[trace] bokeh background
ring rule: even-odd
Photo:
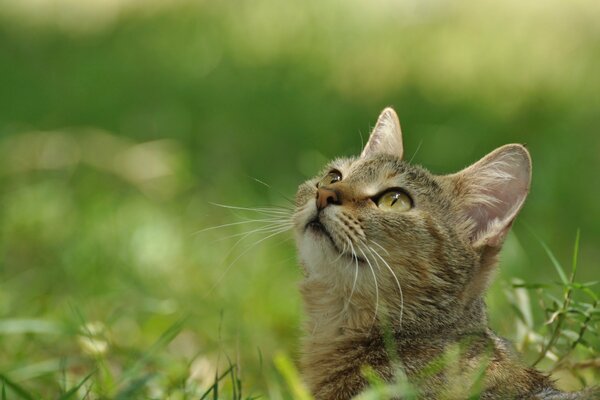
[[[402,123],[407,157],[437,173],[454,172],[501,145],[513,142],[526,143],[534,161],[532,192],[505,248],[504,261],[489,296],[493,326],[507,337],[515,337],[515,324],[504,293],[510,278],[547,282],[559,279],[536,236],[548,244],[559,260],[569,264],[577,229],[581,229],[580,279],[598,280],[600,229],[600,3],[595,0],[562,1],[330,0],[155,1],[147,0],[0,0],[0,373],[33,393],[51,398],[95,370],[90,396],[117,397],[135,381],[150,398],[177,398],[209,386],[217,367],[226,365],[228,357],[239,366],[245,392],[275,399],[291,396],[271,360],[279,353],[295,361],[301,329],[301,306],[295,286],[300,279],[290,235],[284,233],[249,248],[266,235],[259,232],[236,243],[252,224],[204,229],[257,217],[254,213],[220,208],[211,202],[243,207],[286,206],[300,182],[316,173],[325,161],[336,156],[357,154],[383,106],[396,108]]]

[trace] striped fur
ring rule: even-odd
[[[496,267],[496,258],[506,236],[529,191],[531,168],[529,153],[522,145],[505,145],[457,174],[439,176],[402,160],[402,134],[394,110],[385,109],[360,157],[338,159],[331,162],[314,178],[300,185],[297,194],[294,222],[299,258],[306,275],[300,287],[306,311],[306,333],[303,343],[302,369],[304,378],[317,399],[350,399],[367,387],[362,368],[369,366],[384,380],[392,381],[399,368],[418,389],[423,399],[461,399],[479,390],[482,399],[528,398],[546,399],[597,398],[557,392],[548,377],[524,365],[508,344],[489,329],[483,297]],[[407,212],[400,213],[380,210],[373,199],[388,188],[401,188],[411,196],[415,206]],[[342,179],[322,189],[335,194],[331,204],[319,210],[316,204],[318,182],[331,170],[340,171]],[[441,363],[443,367],[431,370],[431,365]]]

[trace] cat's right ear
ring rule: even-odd
[[[473,248],[480,253],[480,263],[477,270],[473,271],[473,275],[465,293],[466,298],[472,298],[483,295],[495,271],[496,260],[503,243],[518,213],[522,207],[529,191],[531,179],[531,158],[525,147],[518,144],[510,144],[499,148],[471,166],[452,176],[456,198],[458,199],[465,223],[462,228],[467,234]]]
[[[402,136],[399,119],[396,113],[392,108],[388,107],[382,111],[374,128],[370,135],[370,137],[361,154],[361,158],[376,154],[391,154],[401,159],[403,156],[403,149]]]
[[[469,227],[469,235],[474,247],[500,247],[514,220],[523,205],[529,191],[531,179],[531,159],[528,151],[524,146],[517,144],[511,144],[500,147],[474,164],[453,176],[456,191]]]

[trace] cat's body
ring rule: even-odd
[[[346,333],[330,340],[323,338],[313,338],[306,341],[303,363],[306,381],[317,399],[348,399],[360,393],[368,385],[364,375],[364,367],[368,366],[384,380],[393,381],[400,367],[410,382],[419,387],[421,399],[466,399],[470,398],[493,399],[594,399],[591,394],[562,393],[556,390],[548,377],[533,369],[526,367],[514,353],[509,344],[490,331],[465,333],[458,329],[451,333],[447,331],[428,336],[403,337],[399,334],[393,336],[396,362],[390,361],[390,346],[379,331],[370,334],[356,333]],[[451,360],[445,367],[450,371],[432,372],[432,365],[446,357],[448,352],[455,356],[454,350],[459,350],[460,358]],[[477,381],[480,371],[485,373],[482,381]]]
[[[508,145],[496,150],[471,167],[453,175],[437,176],[420,167],[402,161],[403,150],[399,123],[393,110],[385,109],[360,157],[335,160],[317,177],[301,185],[297,193],[294,223],[300,258],[306,276],[300,287],[307,315],[306,336],[303,343],[302,369],[304,378],[316,399],[349,399],[366,389],[365,367],[370,368],[379,378],[389,382],[401,371],[424,399],[463,399],[479,393],[483,399],[554,399],[597,398],[595,394],[581,395],[557,392],[548,377],[524,365],[506,342],[489,330],[483,296],[495,269],[497,253],[529,191],[531,172],[530,155],[522,145]]]

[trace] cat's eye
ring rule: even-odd
[[[377,206],[381,209],[387,211],[404,212],[410,210],[413,206],[412,200],[409,195],[405,192],[397,189],[393,189],[386,192],[377,198],[376,201]]]
[[[335,170],[332,170],[326,175],[318,182],[317,187],[320,187],[326,185],[330,185],[334,183],[338,182],[342,180],[342,175],[340,171],[333,169]]]

